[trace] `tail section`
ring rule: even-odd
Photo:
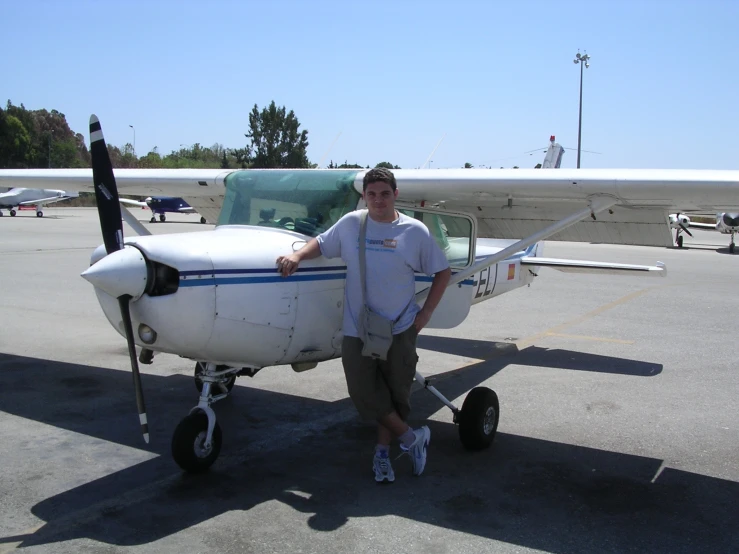
[[[555,142],[555,137],[553,134],[550,138],[550,145],[547,150],[542,164],[542,168],[560,168],[561,163],[564,152],[564,148],[559,144]]]

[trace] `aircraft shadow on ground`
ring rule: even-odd
[[[661,467],[661,460],[502,433],[491,448],[477,454],[464,451],[453,423],[430,421],[433,439],[426,473],[420,478],[411,477],[407,458],[394,462],[398,478],[392,487],[375,486],[369,471],[368,444],[372,444],[374,429],[350,416],[292,444],[263,453],[221,457],[208,474],[197,476],[182,474],[168,456],[171,430],[194,402],[193,379],[184,376],[160,377],[144,374],[153,438],[153,451],[163,455],[38,502],[31,511],[47,523],[33,534],[0,538],[0,544],[21,541],[24,547],[82,538],[120,546],[148,544],[234,510],[243,511],[243,526],[223,538],[224,548],[241,535],[247,543],[251,534],[250,509],[276,500],[310,516],[306,523],[312,540],[331,544],[333,532],[353,518],[393,516],[549,552],[640,551],[660,552],[737,551],[739,518],[735,509],[739,483]],[[16,415],[131,446],[140,446],[128,372],[0,354],[0,384],[11,393],[0,396],[0,409]],[[216,406],[225,436],[224,452],[239,443],[273,435],[276,423],[296,424],[341,410],[354,411],[347,400],[328,402],[238,386],[232,398]],[[446,380],[440,388],[451,397],[464,392],[519,357],[507,356],[457,371],[459,378]],[[428,394],[415,394],[414,419],[427,417],[439,410],[439,400]]]
[[[418,338],[418,348],[449,354],[491,361],[495,359],[502,361],[504,367],[509,363],[541,367],[648,377],[657,375],[662,372],[663,366],[659,364],[635,360],[560,349],[550,349],[531,345],[519,351],[514,343],[499,343],[477,340],[423,335]],[[456,369],[450,373],[457,373]]]

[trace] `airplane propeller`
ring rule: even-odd
[[[687,234],[692,237],[694,236],[692,234],[680,219],[680,213],[676,213],[676,220],[680,228]]]
[[[90,145],[95,195],[101,228],[106,251],[108,255],[124,250],[122,216],[113,169],[99,120],[93,114],[90,118]],[[137,359],[129,305],[133,295],[127,292],[127,288],[123,286],[113,294],[118,300],[126,337],[131,365],[136,399],[141,429],[145,442],[149,443],[148,423],[138,363]],[[105,258],[96,263],[106,267],[108,272],[115,272],[118,264],[108,262],[104,265]],[[91,272],[90,276],[82,275],[95,284],[94,278],[102,271],[99,267],[95,272]],[[131,274],[121,277],[122,284],[126,284],[132,280]],[[139,251],[124,256],[141,256]],[[134,276],[135,280],[140,281],[140,277]],[[143,283],[147,281],[144,273]]]

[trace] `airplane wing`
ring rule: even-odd
[[[688,227],[693,227],[707,229],[716,230],[716,224],[714,223],[701,223],[693,222],[692,219]]]
[[[46,204],[52,203],[72,198],[77,196],[66,196],[58,197],[60,196],[51,197],[40,199],[21,202],[17,205],[21,206],[30,205],[35,205],[42,206]]]
[[[584,242],[660,246],[669,246],[673,243],[667,218],[670,213],[703,211],[712,213],[739,211],[739,171],[701,170],[561,169],[445,169],[395,170],[400,203],[473,213],[477,218],[479,237],[514,239],[533,235],[585,208],[594,199],[613,200],[613,205],[596,216],[570,226],[547,239]],[[225,195],[225,179],[234,170],[212,169],[117,169],[115,173],[119,191],[133,195],[164,195],[180,197],[207,219],[216,221]],[[35,188],[47,186],[53,182],[67,190],[93,191],[92,172],[88,169],[35,169],[31,170],[0,170],[0,185],[11,184]],[[357,171],[354,188],[361,193],[364,171]],[[288,172],[332,170],[280,170]],[[257,172],[270,170],[235,170]]]
[[[146,208],[149,206],[145,203],[147,202],[132,200],[134,199],[123,198],[119,198],[119,203]]]
[[[671,247],[672,241],[668,220],[669,213],[692,211],[725,211],[717,206],[739,205],[739,171],[688,170],[560,169],[533,169],[491,170],[473,169],[396,171],[400,201],[421,206],[436,207],[475,214],[478,221],[478,236],[510,239],[531,236],[571,216],[595,199],[612,200],[614,204],[597,215],[578,222],[547,238],[551,240]]]
[[[616,274],[623,275],[625,274],[655,276],[666,276],[666,267],[663,263],[659,262],[654,266],[650,266],[626,264],[603,262],[548,258],[524,256],[520,259],[521,266],[532,266],[549,267],[563,272],[578,273]]]

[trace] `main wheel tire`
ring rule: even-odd
[[[159,218],[160,222],[164,222],[166,221],[166,217],[165,214],[160,214]]]
[[[201,377],[204,371],[203,367],[202,367],[200,362],[196,362],[194,374],[195,384],[196,387],[199,392],[202,392],[203,384]],[[237,375],[233,375],[228,378],[225,384],[224,384],[228,392],[231,392],[235,384],[236,379]],[[226,369],[227,366],[217,366],[218,370]]]
[[[735,249],[735,244],[733,243],[732,242],[729,246],[729,252],[733,254]]]
[[[201,473],[207,471],[219,455],[222,443],[222,435],[219,423],[215,423],[210,449],[204,449],[204,444],[207,433],[208,419],[205,413],[199,411],[189,415],[180,422],[173,433],[172,444],[172,455],[176,463],[184,470],[190,473]]]
[[[12,209],[9,212],[11,217],[15,217],[16,215],[16,210]]]
[[[464,447],[470,450],[481,450],[490,446],[494,439],[499,419],[499,402],[496,393],[491,389],[484,387],[476,387],[470,391],[464,402],[458,418],[460,439]]]
[[[205,224],[206,222],[206,220],[203,216],[202,218],[201,216],[200,221],[201,224]]]
[[[152,216],[150,220],[150,223],[155,223],[156,221],[156,217],[154,216]]]
[[[36,213],[37,217],[43,217],[43,211],[39,211],[37,212]]]
[[[682,248],[683,246],[683,236],[679,236],[677,239],[677,244],[678,248]]]

